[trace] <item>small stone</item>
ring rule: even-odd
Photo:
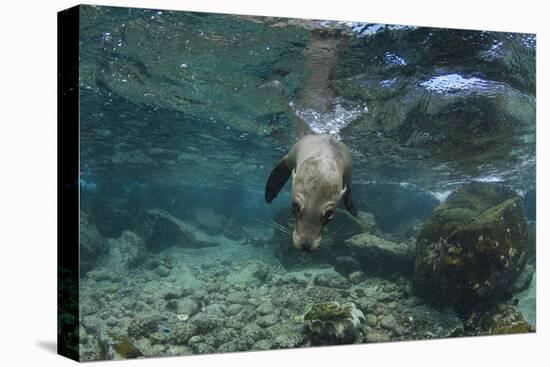
[[[391,284],[386,284],[388,285],[385,285],[383,289],[385,293],[391,293],[395,288],[395,286]]]
[[[394,330],[397,325],[397,321],[393,315],[389,314],[384,316],[380,319],[380,325],[384,328],[390,330]]]
[[[350,281],[352,284],[356,284],[360,283],[366,279],[366,275],[364,272],[360,271],[355,271],[348,275]]]
[[[391,336],[387,332],[379,331],[373,331],[366,334],[366,342],[371,343],[387,342],[391,341]]]
[[[169,301],[168,301],[165,306],[166,310],[171,311],[177,311],[178,309],[178,301],[174,299]]]
[[[132,337],[136,339],[140,338],[147,337],[152,333],[158,330],[160,322],[160,318],[153,316],[148,317],[140,318],[132,320],[129,325],[127,331],[128,336]]]
[[[223,305],[214,303],[212,304],[207,305],[209,306],[204,307],[203,311],[207,313],[209,317],[212,317],[223,318],[225,314],[225,309],[227,308]]]
[[[199,344],[194,344],[192,347],[193,353],[198,354],[209,354],[214,352],[215,351],[213,347],[211,345],[204,343],[197,343]]]
[[[106,320],[106,322],[107,326],[112,327],[116,326],[118,323],[118,319],[112,316]]]
[[[192,346],[196,344],[201,343],[203,339],[200,335],[195,335],[191,337],[190,337],[188,341],[188,343],[191,347]]]
[[[256,322],[260,327],[265,328],[274,325],[276,322],[277,324],[277,318],[273,315],[265,315],[267,316],[258,317],[256,320]]]
[[[178,312],[181,313],[186,314],[190,316],[194,315],[195,313],[199,311],[199,305],[197,301],[191,298],[187,297],[182,300],[179,301],[179,303]]]
[[[258,340],[252,347],[253,350],[268,350],[272,348],[272,345],[270,341],[266,339],[261,339],[263,340]]]
[[[156,269],[156,273],[161,277],[167,277],[170,273],[170,268],[169,268],[164,265],[161,265]]]
[[[150,340],[152,344],[162,344],[166,342],[167,341],[167,337],[164,333],[160,331],[156,331],[156,332],[150,334],[149,336],[149,340]]]
[[[187,314],[178,314],[177,316],[178,320],[183,321],[187,321],[189,319],[189,315]]]
[[[212,317],[204,312],[199,312],[191,318],[188,322],[191,321],[195,325],[196,325],[200,333],[201,334],[205,334],[211,331],[216,328],[220,324],[223,319],[217,318]]]
[[[246,292],[240,291],[236,291],[238,292],[233,292],[228,294],[226,298],[226,303],[229,304],[237,303],[241,304],[244,303],[245,299],[247,298],[246,296]]]
[[[263,316],[268,315],[273,313],[274,311],[273,305],[269,302],[262,302],[256,309],[256,310],[258,313],[258,314]]]
[[[332,288],[336,288],[341,289],[348,288],[350,284],[349,283],[348,279],[342,276],[335,271],[329,271],[331,272],[326,272],[318,274],[314,279],[313,283],[318,286],[322,286]]]
[[[230,304],[226,309],[226,315],[231,316],[237,315],[244,307],[243,305],[239,304]]]
[[[367,325],[369,325],[371,327],[375,327],[377,323],[378,320],[376,316],[371,314],[369,314],[368,316],[367,314],[366,321]]]
[[[189,339],[195,335],[198,331],[198,328],[194,324],[186,322],[176,323],[173,329],[171,335],[171,340],[176,344],[181,345],[187,343]]]
[[[233,341],[229,341],[229,342],[223,344],[218,347],[217,351],[221,353],[223,353],[234,352],[238,350],[237,348],[237,344]]]
[[[242,332],[241,337],[246,344],[252,346],[256,341],[261,339],[265,337],[265,332],[258,324],[254,323],[250,323],[243,328]]]

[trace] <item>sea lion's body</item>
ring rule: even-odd
[[[294,245],[298,248],[309,250],[315,250],[319,245],[323,226],[331,220],[333,212],[341,197],[347,210],[355,216],[357,212],[352,202],[351,191],[351,184],[352,162],[348,148],[342,143],[327,135],[307,135],[298,140],[289,152],[272,171],[266,185],[265,194],[265,199],[269,204],[276,197],[288,179],[292,174],[292,199],[293,211],[296,217],[296,225],[293,236]]]

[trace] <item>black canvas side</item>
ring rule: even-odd
[[[57,129],[58,146],[57,157],[58,169],[57,178],[58,210],[57,215],[58,253],[58,312],[57,350],[59,354],[74,360],[79,360],[79,12],[79,6],[58,12],[58,97],[57,102],[58,124]]]

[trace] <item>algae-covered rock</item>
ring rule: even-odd
[[[143,316],[145,317],[136,318],[132,320],[127,328],[127,332],[128,336],[136,339],[146,337],[158,330],[161,323],[160,317],[156,316]]]
[[[463,186],[449,196],[448,200],[436,208],[421,231],[417,240],[415,269],[413,286],[416,292],[423,297],[436,302],[458,305],[466,309],[479,303],[494,304],[510,287],[516,281],[524,266],[528,255],[528,232],[523,206],[520,198],[510,190],[500,185],[476,183]]]
[[[353,343],[360,334],[361,324],[365,322],[365,318],[362,312],[352,303],[348,303],[341,305],[337,302],[331,301],[327,302],[314,304],[304,315],[304,319],[307,335],[310,342],[315,345],[326,344],[332,344]]]
[[[422,239],[426,239],[430,242],[436,242],[442,234],[448,234],[458,226],[469,222],[484,211],[501,203],[506,200],[517,196],[512,190],[502,185],[490,183],[472,183],[463,186],[448,196],[444,202],[435,208],[423,227],[418,238]]]
[[[188,340],[199,332],[198,327],[194,324],[190,322],[184,321],[175,324],[172,330],[172,334],[171,336],[173,341],[177,344],[185,344]]]
[[[121,337],[114,345],[114,349],[119,357],[123,359],[130,359],[137,358],[143,356],[143,354],[132,342],[129,338],[125,337]]]
[[[526,321],[519,310],[515,307],[511,305],[505,305],[501,304],[489,310],[473,312],[468,318],[465,323],[465,330],[468,335],[491,335],[512,334],[533,332],[534,328]]]
[[[411,273],[414,267],[414,251],[411,245],[407,243],[398,243],[386,240],[372,234],[367,233],[363,233],[354,236],[344,242],[351,256],[361,263],[363,271],[374,273],[394,273],[398,272],[407,273]]]

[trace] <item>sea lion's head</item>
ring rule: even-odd
[[[291,201],[292,212],[295,218],[295,225],[292,238],[294,246],[298,249],[306,251],[314,251],[319,248],[321,240],[321,233],[324,226],[331,221],[340,198],[344,194],[346,189],[342,187],[341,176],[336,172],[326,167],[319,167],[319,163],[314,160],[308,160],[301,165],[298,172],[292,171],[292,188]]]

